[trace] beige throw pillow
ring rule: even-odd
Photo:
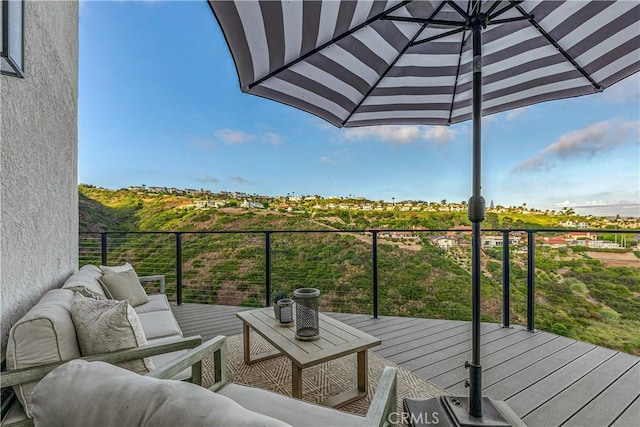
[[[139,317],[127,301],[103,300],[97,300],[85,297],[76,292],[70,311],[81,353],[84,356],[99,354],[138,347],[147,343],[146,338]],[[144,375],[154,369],[152,361],[146,358],[122,363],[118,366]]]
[[[124,264],[119,266],[106,266],[100,265],[100,267],[99,267],[103,274],[118,273],[119,273],[130,270],[134,270],[134,267],[128,262]]]
[[[119,273],[115,273],[105,274],[100,280],[106,295],[108,298],[118,300],[126,300],[134,307],[148,302],[148,298],[143,288],[140,283],[138,276],[134,270],[127,270]]]

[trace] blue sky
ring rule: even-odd
[[[267,195],[314,194],[325,196],[361,196],[376,200],[413,200],[461,202],[471,195],[471,123],[464,123],[447,127],[412,126],[347,129],[338,129],[313,116],[284,105],[240,92],[234,64],[217,24],[205,0],[179,2],[81,1],[80,15],[79,182],[110,188],[139,185],[235,191]],[[483,194],[488,203],[559,210],[566,206],[582,214],[640,216],[640,76],[636,74],[600,94],[545,103],[483,118]]]

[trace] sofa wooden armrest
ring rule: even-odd
[[[397,410],[397,369],[392,367],[385,367],[380,379],[374,396],[371,402],[363,424],[363,426],[378,427],[392,425],[389,415],[393,412]]]
[[[181,350],[186,350],[195,348],[202,343],[201,336],[194,336],[161,343],[149,344],[134,348],[107,353],[82,357],[79,359],[90,361],[102,361],[107,363],[116,364],[124,362],[171,352]],[[2,387],[6,387],[40,380],[55,368],[67,362],[63,361],[15,370],[0,372]],[[201,381],[201,378],[193,380],[196,381]]]
[[[166,288],[166,280],[165,275],[154,275],[150,276],[142,276],[138,277],[139,280],[141,284],[158,281],[160,286],[160,293],[164,295]]]

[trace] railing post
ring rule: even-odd
[[[266,231],[265,234],[265,307],[271,306],[271,251],[270,245],[271,247],[270,231]]]
[[[533,332],[535,329],[535,280],[535,232],[531,231],[527,231],[528,238],[527,275],[527,330]]]
[[[510,328],[510,259],[509,236],[509,230],[503,230],[503,304],[503,322],[502,327],[506,328]]]
[[[176,241],[176,299],[179,306],[183,304],[183,294],[182,271],[182,235],[179,231],[175,233]]]
[[[378,276],[377,243],[377,230],[372,230],[372,238],[373,236],[372,244],[372,248],[373,278],[372,276],[373,284],[372,292],[373,294],[373,318],[378,320],[378,305],[379,301],[378,290]]]
[[[107,233],[102,231],[101,236],[101,265],[106,266],[107,264],[107,253],[108,249],[107,242]]]

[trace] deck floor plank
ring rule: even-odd
[[[468,361],[471,357],[471,344],[470,339],[439,351],[429,353],[406,362],[405,367],[415,373],[426,368],[430,370],[430,375],[434,377],[454,369],[458,366],[450,365],[446,363],[464,356]],[[482,333],[483,352],[483,356],[488,344],[516,334],[516,331],[511,329],[504,329],[497,327],[486,327],[486,333]],[[485,330],[484,324],[482,330]]]
[[[516,395],[523,390],[523,384],[533,384],[547,377],[551,376],[560,369],[586,353],[596,348],[594,345],[580,342],[576,342],[541,360],[531,360],[531,365],[525,369],[507,378],[484,389],[485,394],[497,400],[504,400]]]
[[[431,345],[440,341],[445,341],[453,337],[470,332],[471,326],[469,323],[454,324],[448,323],[440,324],[428,329],[422,333],[416,333],[405,335],[399,335],[391,339],[386,340],[387,348],[377,351],[384,357],[388,357],[397,356],[399,360],[402,359],[406,360],[411,359],[414,354],[420,354],[420,349],[427,345]],[[411,351],[411,354],[405,354]]]
[[[460,361],[470,360],[472,348],[471,342],[467,342],[460,344],[460,348],[465,350],[453,356],[414,370],[413,372],[418,375],[431,381],[437,377],[460,367],[461,365]],[[517,329],[505,329],[507,334],[496,338],[492,336],[493,332],[482,336],[482,357],[485,357],[531,337],[531,334]]]
[[[639,398],[640,394],[640,362],[636,361],[635,365],[618,378],[608,387],[586,405],[573,417],[566,422],[563,426],[572,427],[579,427],[587,425],[607,426],[614,422],[617,416],[622,413],[634,400]],[[640,410],[636,415],[636,422],[640,415]]]
[[[388,341],[389,344],[393,344],[395,338],[411,338],[411,334],[416,333],[421,336],[425,336],[423,331],[427,329],[448,324],[449,321],[443,320],[435,320],[425,321],[428,319],[413,319],[417,321],[409,325],[410,324],[391,325],[384,327],[380,327],[376,330],[370,329],[366,333],[375,334],[384,341]]]
[[[497,353],[483,359],[483,388],[485,390],[511,376],[526,369],[530,366],[532,359],[537,360],[543,359],[559,351],[572,344],[572,342],[545,334],[540,334],[539,336],[531,338],[516,345],[510,347],[503,352]],[[464,392],[464,386],[462,378],[458,383],[447,386],[446,388],[460,392]]]
[[[510,346],[504,348],[500,351],[491,354],[482,358],[483,372],[493,367],[502,365],[515,357],[528,351],[534,347],[546,343],[554,338],[538,333],[529,337],[528,339],[520,341]],[[468,370],[461,366],[456,369],[448,372],[436,378],[429,380],[441,387],[456,390],[469,376]],[[457,392],[464,393],[464,387]]]
[[[603,388],[609,387],[616,379],[634,365],[636,361],[632,356],[617,352],[613,357],[607,360],[557,395],[552,399],[526,416],[523,421],[529,425],[561,425],[578,412],[601,392]],[[592,411],[591,416],[597,416],[602,408]]]
[[[610,427],[626,427],[637,426],[640,412],[640,397],[638,397],[616,420]]]
[[[604,425],[623,426],[636,425],[640,408],[640,358],[545,332],[528,332],[518,325],[511,329],[504,329],[495,324],[483,324],[481,337],[484,395],[507,402],[511,408],[529,425],[557,425],[564,422],[566,426]],[[466,396],[469,392],[462,386],[469,373],[463,366],[465,361],[471,358],[470,322],[435,319],[406,318],[385,316],[375,319],[365,314],[325,313],[336,319],[381,339],[383,344],[371,350],[421,377],[457,395]],[[175,316],[185,336],[200,335],[206,340],[218,335],[234,335],[242,332],[242,325],[234,314],[251,308],[213,305],[184,304],[180,306],[172,305]]]
[[[592,350],[573,360],[568,364],[557,370],[553,376],[548,376],[533,384],[526,388],[526,394],[522,391],[512,397],[505,400],[514,411],[524,417],[555,397],[585,375],[615,355],[615,351],[596,346]]]

